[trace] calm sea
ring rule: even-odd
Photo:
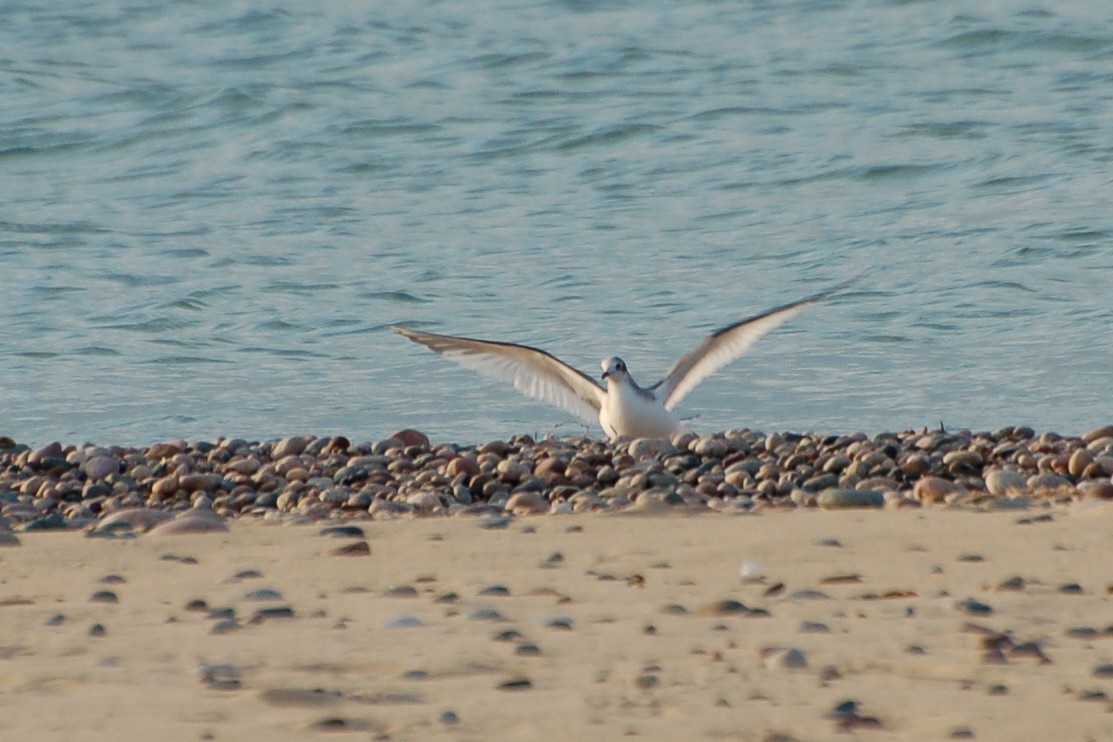
[[[584,431],[567,416],[459,368],[387,331],[387,323],[539,345],[594,375],[601,357],[619,353],[646,385],[710,329],[868,272],[853,289],[805,312],[684,400],[697,429],[879,431],[923,426],[986,429],[1014,423],[1074,434],[1113,420],[1113,5],[1105,0],[1042,2],[855,1],[677,2],[395,0],[389,3],[4,2],[0,14],[0,432],[31,444],[53,440],[141,444],[167,438],[270,437],[293,433],[342,434],[362,441],[414,426],[441,440],[472,442],[523,433]]]

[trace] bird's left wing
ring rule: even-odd
[[[553,404],[590,422],[596,423],[606,392],[595,380],[546,352],[530,346],[429,333],[391,325],[393,330],[416,343],[423,345],[466,368],[491,378],[509,382],[521,392],[535,399]]]
[[[738,359],[761,337],[787,321],[805,307],[826,297],[844,288],[857,279],[853,279],[829,290],[779,307],[721,328],[706,337],[693,349],[677,359],[668,371],[664,379],[652,387],[658,399],[670,410],[702,381],[726,365]]]

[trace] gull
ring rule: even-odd
[[[609,438],[669,438],[673,433],[687,429],[685,422],[672,412],[675,406],[707,377],[739,358],[761,337],[781,325],[806,307],[846,287],[856,278],[831,289],[719,328],[674,362],[663,379],[647,388],[640,387],[631,375],[625,362],[615,355],[600,362],[606,386],[542,349],[520,344],[431,333],[393,325],[388,326],[399,334],[485,376],[511,383],[520,392],[535,399],[553,404],[590,422],[597,421]]]

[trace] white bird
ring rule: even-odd
[[[394,331],[480,374],[512,383],[519,391],[535,399],[551,403],[590,422],[597,420],[608,437],[665,438],[686,427],[684,422],[672,412],[675,406],[704,379],[741,356],[762,336],[779,326],[808,305],[823,299],[849,285],[853,280],[826,291],[776,308],[718,329],[707,336],[694,348],[677,359],[662,380],[647,388],[637,385],[622,358],[610,357],[600,362],[606,386],[545,351],[531,346],[430,333],[392,325]]]

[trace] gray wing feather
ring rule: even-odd
[[[546,352],[530,346],[429,333],[391,325],[393,330],[414,342],[425,346],[466,368],[488,377],[511,383],[519,391],[532,398],[553,404],[590,422],[595,423],[605,397],[605,390],[593,379]]]

